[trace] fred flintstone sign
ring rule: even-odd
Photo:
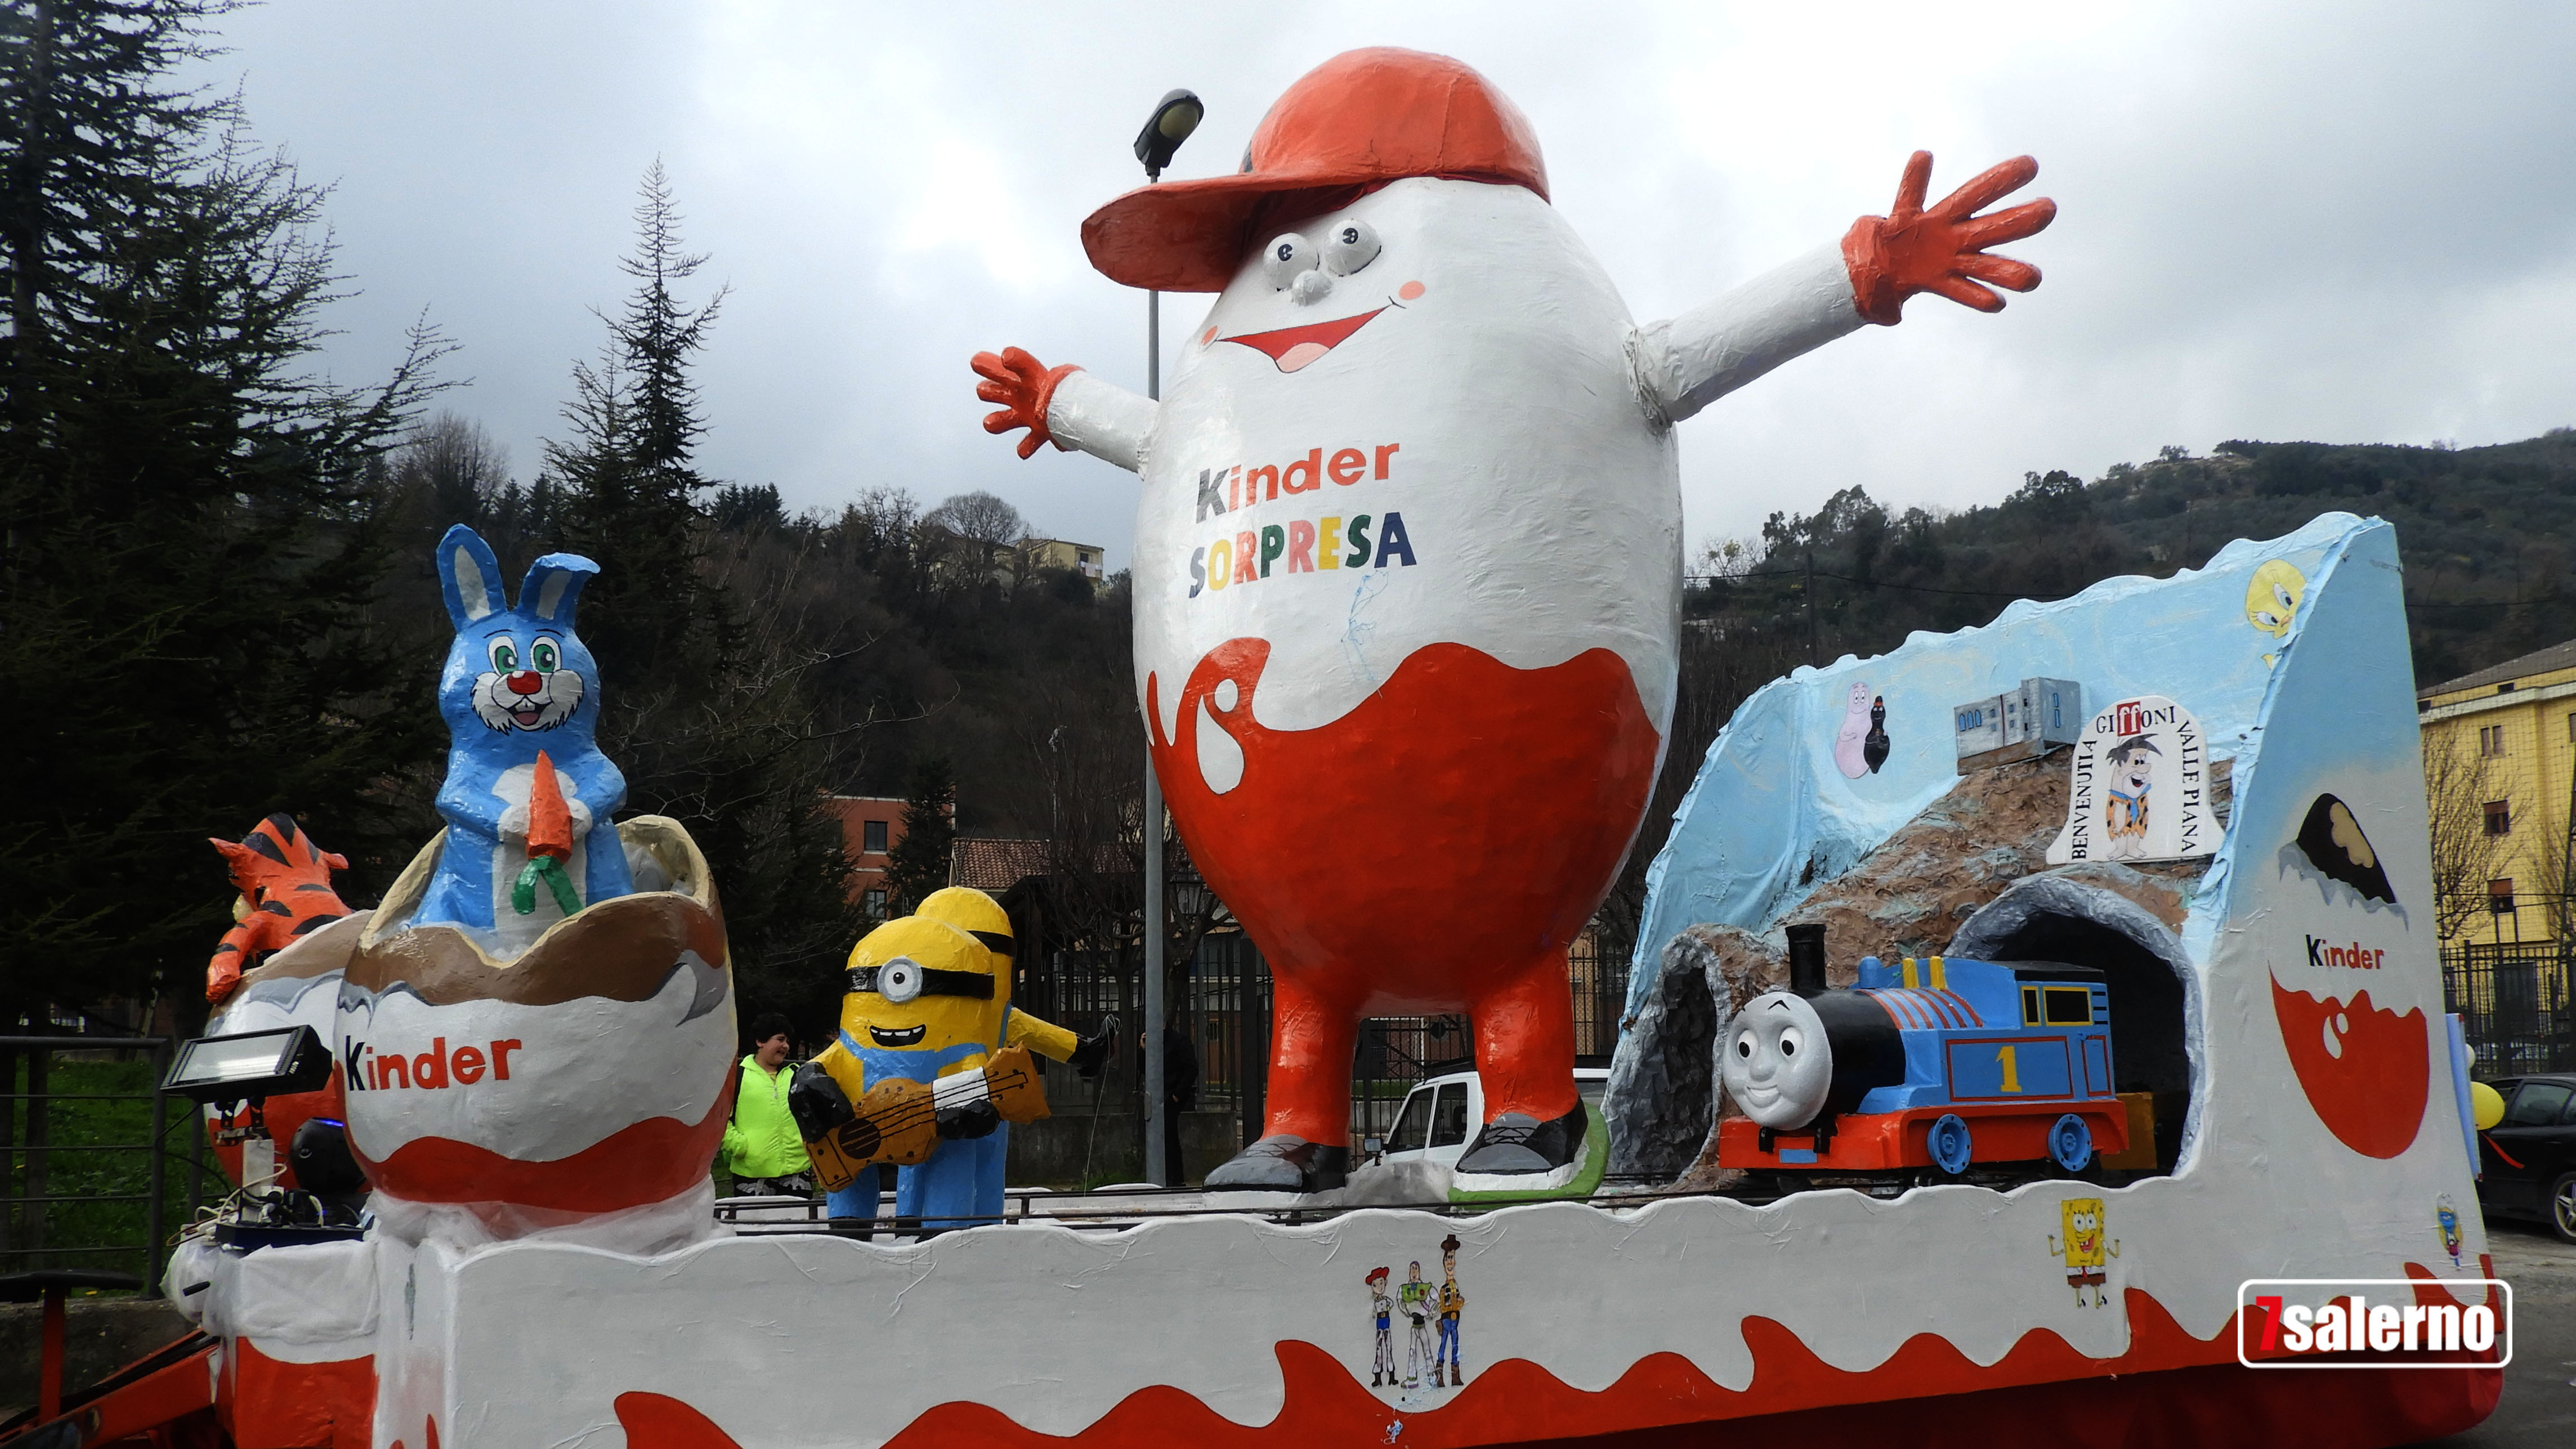
[[[2047,852],[2047,863],[2059,865],[2088,860],[2171,860],[2211,855],[2220,843],[2223,831],[2210,807],[2205,738],[2199,722],[2173,699],[2150,695],[2117,701],[2091,716],[2074,750],[2068,821]]]

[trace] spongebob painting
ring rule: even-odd
[[[2064,1241],[2061,1245],[2056,1235],[2049,1236],[2049,1252],[2064,1259],[2067,1278],[2079,1306],[2086,1306],[2087,1288],[2092,1292],[2091,1307],[2107,1307],[2105,1292],[2108,1259],[2119,1257],[2119,1241],[2105,1237],[2105,1205],[2098,1197],[2063,1200],[2061,1210]]]

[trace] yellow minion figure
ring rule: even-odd
[[[2060,1206],[2064,1239],[2062,1247],[2056,1235],[2050,1235],[2050,1252],[2064,1259],[2069,1284],[2074,1290],[2078,1306],[2086,1306],[2086,1288],[2092,1289],[2092,1307],[2106,1307],[2105,1290],[2107,1259],[2119,1257],[2119,1242],[2104,1237],[2105,1206],[2101,1199],[2063,1199]]]
[[[1085,1076],[1094,1075],[1107,1057],[1108,1034],[1086,1040],[1010,1006],[1013,938],[1006,912],[981,891],[951,887],[932,894],[914,915],[886,923],[862,938],[851,954],[837,1040],[798,1072],[789,1097],[801,1131],[831,1196],[833,1216],[875,1216],[873,1176],[857,1170],[879,1160],[899,1163],[897,1214],[939,1229],[992,1220],[1002,1212],[1008,1121],[1033,1121],[1048,1114],[1030,1050],[1073,1064]]]

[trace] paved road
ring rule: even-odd
[[[2470,1432],[2435,1441],[2424,1449],[2565,1449],[2576,1444],[2576,1247],[2560,1243],[2543,1228],[2504,1220],[2490,1220],[2490,1242],[2497,1274],[2513,1285],[2515,1300],[2515,1358],[2506,1368],[2506,1385],[2498,1409],[2486,1422]]]

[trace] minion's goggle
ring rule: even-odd
[[[880,965],[852,967],[848,973],[850,991],[878,993],[890,1002],[901,1003],[926,995],[990,1000],[994,993],[995,977],[985,973],[928,968],[908,957],[899,957]]]

